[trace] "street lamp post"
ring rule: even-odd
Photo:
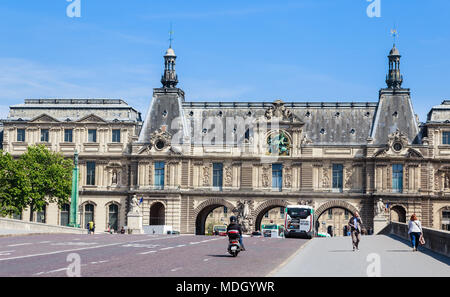
[[[72,227],[78,228],[80,227],[77,221],[78,201],[78,154],[77,150],[75,150],[74,159],[74,164],[72,180],[72,191],[71,198],[70,217],[70,221],[69,226]]]

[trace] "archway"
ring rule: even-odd
[[[331,207],[324,211],[321,215],[317,217],[316,222],[316,231],[322,233],[327,233],[331,236],[347,236],[348,228],[347,228],[349,220],[354,215],[351,211],[345,208],[339,207]]]
[[[270,200],[261,204],[252,214],[253,218],[255,218],[255,222],[254,225],[255,231],[260,231],[261,229],[262,222],[266,220],[267,222],[273,221],[274,224],[284,224],[284,210],[288,204],[285,200]],[[278,213],[279,219],[276,218],[277,215],[274,211],[272,214],[272,219],[271,216],[270,211],[277,208],[279,209]],[[281,218],[281,209],[283,209],[283,218]],[[268,214],[268,217],[265,216]]]
[[[406,212],[405,208],[399,205],[396,205],[390,208],[390,220],[394,222],[397,222],[406,223]]]
[[[202,203],[198,206],[194,212],[194,215],[196,219],[195,232],[196,235],[205,235],[206,228],[205,224],[209,214],[217,208],[226,207],[227,212],[232,212],[235,207],[230,203],[225,200],[221,199],[211,199]]]
[[[315,226],[317,232],[329,233],[330,229],[334,231],[330,232],[335,236],[345,236],[347,231],[345,227],[348,223],[349,219],[359,210],[349,203],[345,201],[341,200],[333,200],[325,203],[318,207],[315,212],[316,216]]]
[[[150,209],[150,225],[165,225],[165,206],[161,202],[157,202],[153,204]]]

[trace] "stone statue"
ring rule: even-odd
[[[118,175],[116,170],[115,169],[112,173],[112,185],[116,185],[118,182]]]
[[[385,211],[386,208],[384,203],[381,198],[380,198],[376,205],[375,210],[375,215],[378,216],[383,215]]]
[[[242,230],[245,233],[249,232],[252,224],[252,221],[250,215],[250,205],[249,201],[245,201],[241,202],[240,201],[238,202],[237,213],[238,223],[241,224]]]
[[[444,179],[444,189],[450,189],[450,173],[446,173]]]
[[[141,213],[140,210],[139,202],[136,195],[134,195],[131,201],[131,208],[130,213],[136,214],[140,214]]]

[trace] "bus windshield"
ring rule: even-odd
[[[214,226],[214,230],[217,231],[226,231],[227,229],[227,227],[225,226]]]
[[[306,219],[311,213],[310,209],[298,208],[288,208],[288,214],[291,218],[295,218]]]
[[[273,229],[274,230],[278,229],[278,225],[265,225],[264,224],[263,229]]]

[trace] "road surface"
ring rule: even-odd
[[[0,276],[28,276],[63,277],[78,271],[72,267],[79,255],[80,275],[84,277],[118,277],[122,276],[147,277],[234,277],[238,276],[247,277],[264,277],[283,263],[308,241],[304,239],[275,239],[259,237],[243,238],[247,251],[240,253],[237,258],[230,257],[226,251],[228,242],[226,237],[197,236],[189,235],[176,236],[150,235],[112,235],[108,234],[90,235],[34,235],[19,237],[0,238]]]
[[[374,276],[392,277],[401,276],[425,276],[429,277],[436,276],[450,276],[450,258],[435,253],[424,249],[418,252],[412,252],[409,242],[393,237],[380,235],[376,236],[363,236],[360,245],[360,251],[352,252],[351,237],[315,238],[308,244],[287,264],[270,276],[279,277],[327,276],[357,277]]]

